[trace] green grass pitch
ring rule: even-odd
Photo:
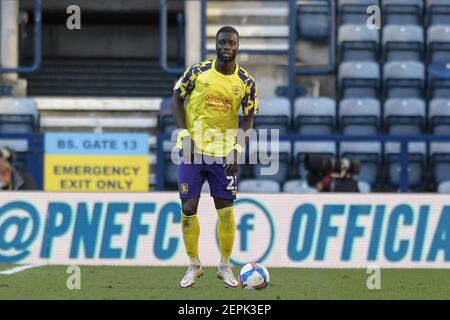
[[[206,300],[210,299],[221,300],[269,299],[273,300],[322,299],[450,299],[450,269],[443,270],[417,269],[381,269],[381,290],[369,290],[366,285],[368,276],[365,269],[312,269],[290,268],[269,268],[271,282],[268,288],[262,291],[246,291],[240,288],[236,289],[225,288],[222,282],[216,278],[216,268],[207,266],[204,276],[198,280],[194,288],[182,289],[177,286],[187,268],[181,267],[121,267],[81,266],[81,290],[69,290],[66,285],[67,280],[70,275],[66,273],[67,266],[45,266],[31,269],[10,275],[0,274],[0,299],[115,299],[184,300],[191,299]],[[0,265],[0,271],[15,267],[10,265]],[[237,266],[233,271],[237,274]]]

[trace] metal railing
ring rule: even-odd
[[[16,68],[8,68],[0,67],[0,73],[31,73],[36,72],[40,68],[42,61],[42,4],[41,0],[34,0],[34,6],[35,4],[34,13],[34,58],[32,66],[20,66]],[[0,8],[1,11],[1,5]]]

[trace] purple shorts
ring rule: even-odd
[[[225,165],[221,163],[212,163],[211,156],[207,162],[204,158],[201,163],[184,163],[182,157],[178,167],[178,184],[180,199],[199,198],[200,196],[202,187],[206,179],[209,184],[212,198],[213,197],[232,200],[236,199],[237,187],[237,177],[234,175],[227,176],[224,171]]]

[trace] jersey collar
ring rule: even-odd
[[[216,70],[216,59],[213,60],[213,64],[212,68],[215,73],[221,76],[226,77],[231,77],[237,75],[239,68],[238,64],[236,62],[235,64],[235,68],[234,72],[230,75],[225,75],[221,73]]]

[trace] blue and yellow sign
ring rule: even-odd
[[[45,138],[45,171],[44,185],[45,191],[90,192],[135,192],[148,191],[149,166],[148,161],[148,136],[144,134],[105,134],[83,133],[46,133]]]

